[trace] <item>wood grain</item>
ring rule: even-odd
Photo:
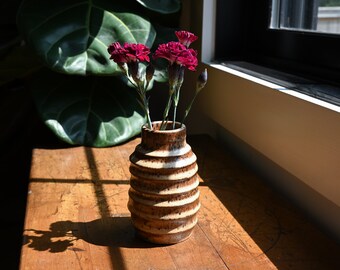
[[[198,215],[198,223],[189,239],[178,244],[165,246],[147,243],[135,236],[127,207],[129,183],[129,156],[139,142],[139,138],[119,146],[108,148],[97,148],[75,147],[63,149],[35,149],[33,154],[21,260],[19,269],[102,269],[165,270],[178,269],[182,270],[259,269],[340,269],[340,247],[310,223],[295,209],[262,183],[260,179],[240,163],[230,154],[223,151],[211,140],[203,135],[188,140],[198,158],[201,208]]]

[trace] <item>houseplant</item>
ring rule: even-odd
[[[184,77],[185,68],[194,72],[198,63],[197,52],[188,46],[198,38],[194,34],[186,31],[175,31],[178,40],[159,45],[153,55],[154,61],[160,58],[168,60],[168,100],[165,106],[163,117],[160,121],[152,121],[149,112],[148,86],[154,74],[154,69],[149,57],[150,49],[143,44],[127,43],[122,45],[118,42],[112,43],[108,48],[109,56],[121,69],[138,94],[139,103],[146,116],[146,124],[142,126],[141,142],[130,156],[130,168],[131,176],[128,207],[131,213],[131,218],[137,233],[143,238],[151,242],[162,244],[171,244],[183,241],[189,237],[197,222],[197,213],[200,207],[198,186],[199,182],[197,174],[198,169],[195,155],[186,140],[186,129],[184,122],[197,95],[204,87],[207,81],[207,73],[206,68],[198,77],[195,94],[191,102],[188,106],[181,121],[177,121],[177,108],[180,98],[180,92]]]
[[[144,115],[136,100],[135,95],[121,78],[121,72],[115,63],[108,59],[106,47],[114,41],[143,43],[152,48],[172,37],[174,29],[178,28],[181,9],[181,0],[164,0],[160,1],[140,0],[127,1],[123,0],[82,0],[54,1],[32,0],[3,0],[0,5],[2,37],[0,41],[0,86],[8,87],[14,83],[30,92],[40,118],[58,139],[73,145],[83,145],[95,147],[105,147],[120,144],[137,135],[144,120]],[[162,66],[157,66],[153,80],[150,84],[150,89],[153,85],[160,86],[164,80]]]

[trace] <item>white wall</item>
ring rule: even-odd
[[[211,67],[207,70],[209,74],[209,82],[201,99],[202,109],[212,121],[225,129],[226,138],[230,134],[236,137],[238,145],[234,144],[235,140],[227,138],[224,142],[231,143],[230,147],[236,148],[242,155],[253,156],[249,161],[254,163],[250,165],[261,167],[262,172],[275,186],[280,188],[306,211],[340,238],[340,113],[323,107],[260,84]]]
[[[258,151],[304,182],[340,207],[340,113],[300,99],[284,93],[225,72],[209,68],[209,84],[205,90],[205,111],[212,119]]]

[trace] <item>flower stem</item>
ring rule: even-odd
[[[174,104],[173,115],[173,123],[172,128],[175,129],[176,116],[177,112],[177,106],[178,105]]]
[[[174,106],[173,113],[173,129],[175,129],[175,125],[177,114],[177,109],[179,101],[181,85],[181,83],[177,85],[176,84],[176,88],[174,93],[173,102],[174,103],[173,106]]]
[[[153,130],[152,125],[152,123],[148,107],[148,101],[146,97],[146,91],[142,90],[144,89],[138,85],[137,89],[136,87],[140,100],[140,104],[147,118],[147,123],[149,127],[150,130]]]
[[[186,118],[189,113],[194,102],[198,94],[205,86],[206,85],[208,76],[207,69],[205,68],[204,70],[199,76],[196,83],[196,89],[195,94],[189,105],[186,110],[183,118],[181,122],[181,126],[182,126]]]
[[[189,105],[185,111],[185,112],[184,116],[181,122],[181,126],[182,126],[191,109],[192,106],[198,94],[198,92],[196,92],[194,96]]]
[[[165,125],[167,121],[166,121],[168,117],[169,113],[169,112],[173,98],[173,92],[174,91],[170,90],[169,98],[165,109],[163,113],[163,118],[160,128],[160,130],[164,130],[166,125]]]
[[[151,130],[153,130],[152,124],[149,112],[147,109],[146,116],[147,114],[147,119],[150,131]]]
[[[148,107],[148,102],[145,96],[145,95],[146,94],[142,95],[143,101],[144,109],[147,119],[148,125],[150,130],[153,130],[152,125],[152,123]]]

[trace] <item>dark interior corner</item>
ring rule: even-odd
[[[23,83],[19,81],[15,81],[0,88],[2,96],[0,103],[0,114],[1,124],[0,141],[1,145],[0,158],[1,183],[0,196],[0,209],[2,214],[0,219],[0,227],[5,245],[4,251],[0,255],[3,269],[18,269],[20,257],[22,238],[22,230],[24,222],[25,211],[32,150],[34,145],[40,144],[61,144],[50,132],[44,125],[37,115],[33,101],[29,90],[24,87]]]

